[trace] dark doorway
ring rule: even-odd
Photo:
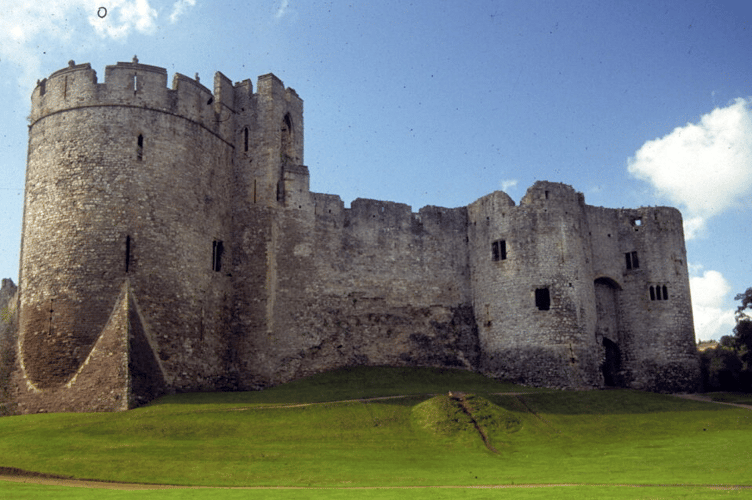
[[[605,360],[601,368],[604,379],[604,385],[611,387],[622,386],[620,378],[621,364],[621,357],[620,350],[617,344],[609,339],[604,337],[603,340],[603,345],[605,349]]]
[[[613,280],[609,278],[602,277],[595,280],[594,285],[596,313],[596,340],[602,337],[614,338],[618,338],[618,319],[619,315],[618,306],[618,296],[620,289],[619,285]]]

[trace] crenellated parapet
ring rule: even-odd
[[[167,85],[167,69],[140,63],[135,57],[132,62],[121,62],[106,67],[104,82],[99,83],[96,72],[89,63],[80,64],[70,61],[68,66],[39,81],[32,94],[30,120],[32,126],[39,120],[58,112],[89,107],[106,106],[134,107],[179,116],[196,123],[230,143],[235,143],[235,119],[238,114],[250,113],[253,102],[253,84],[248,80],[233,85],[232,81],[220,72],[215,73],[212,89],[206,88],[197,75],[193,78],[177,73],[173,77],[170,89]],[[283,83],[272,74],[259,77],[259,93],[270,101],[281,99],[302,108],[302,102],[294,90],[285,88]]]

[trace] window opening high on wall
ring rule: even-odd
[[[220,272],[222,263],[222,255],[224,251],[223,242],[219,240],[213,240],[212,266],[212,270],[216,272]]]
[[[495,261],[505,260],[507,257],[507,253],[506,244],[505,240],[500,240],[492,242],[492,260]]]
[[[143,156],[144,142],[144,138],[142,134],[139,134],[137,140],[137,160],[142,162]]]
[[[551,304],[549,288],[539,288],[535,290],[535,299],[536,307],[540,310],[546,311],[550,309],[550,302]]]
[[[625,253],[626,264],[627,270],[638,269],[639,267],[639,262],[636,250],[635,251]]]

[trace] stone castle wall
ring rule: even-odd
[[[471,239],[475,244],[472,256],[476,314],[483,319],[479,321],[485,370],[498,376],[536,384],[572,387],[600,385],[598,350],[591,332],[594,327],[593,285],[590,271],[586,221],[583,216],[584,206],[580,195],[567,186],[549,183],[536,183],[516,207],[504,193],[491,194],[471,205]],[[507,255],[494,261],[492,253],[492,242],[504,242]]]
[[[214,119],[225,111],[202,85],[178,75],[173,90],[165,89],[166,71],[146,65],[123,63],[107,68],[105,84],[98,84],[88,65],[74,66],[56,73],[34,91],[31,120],[20,275],[22,283],[20,325],[23,333],[18,356],[32,392],[66,384],[83,365],[113,312],[124,281],[128,280],[148,319],[147,330],[159,345],[159,356],[167,371],[169,387],[185,390],[214,388],[227,372],[224,360],[232,286],[211,270],[212,242],[229,240],[232,229],[231,198],[233,145],[225,137],[235,128]]]
[[[267,304],[267,330],[253,333],[258,314],[246,316],[250,322],[238,328],[248,337],[247,371],[256,382],[274,383],[336,367],[359,364],[392,365],[415,364],[472,368],[477,357],[477,339],[470,304],[469,275],[466,254],[466,210],[427,207],[415,215],[407,205],[369,200],[357,200],[346,210],[338,197],[314,194],[312,211],[285,211],[275,214],[266,247],[268,281],[274,283],[273,303]]]
[[[618,385],[660,390],[691,387],[696,373],[686,260],[680,213],[667,207],[618,210],[591,207],[568,185],[537,182],[517,205],[505,194],[497,191],[463,208],[426,207],[415,213],[406,204],[358,199],[347,209],[339,197],[309,192],[309,171],[303,164],[303,102],[273,74],[259,77],[256,92],[249,80],[234,84],[217,72],[212,93],[197,80],[177,74],[168,90],[166,70],[133,61],[107,67],[103,84],[89,65],[71,65],[40,82],[33,93],[21,258],[19,362],[15,377],[22,411],[123,409],[148,400],[163,392],[261,388],[332,368],[353,365],[424,365],[461,367],[530,384],[563,387]],[[108,389],[86,406],[97,386]]]

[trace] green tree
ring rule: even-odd
[[[735,347],[740,351],[740,357],[745,364],[747,369],[752,368],[752,317],[750,317],[750,311],[752,311],[752,288],[748,288],[745,292],[736,296],[734,300],[740,300],[741,302],[735,314],[736,321],[736,325],[734,329]]]

